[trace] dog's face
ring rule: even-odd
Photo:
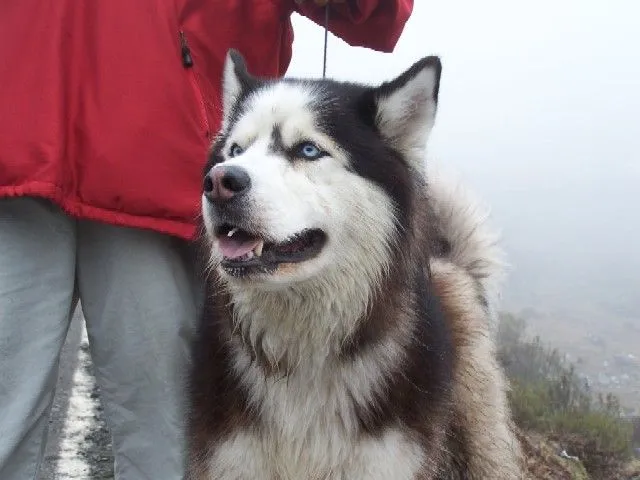
[[[311,280],[335,278],[332,272],[353,272],[353,281],[370,281],[376,278],[362,279],[361,275],[377,276],[390,262],[390,251],[407,221],[415,175],[422,175],[425,144],[435,116],[440,75],[440,61],[434,57],[425,58],[394,80],[375,88],[329,81],[282,80],[270,81],[254,78],[247,72],[242,57],[232,50],[226,59],[223,83],[223,126],[212,148],[205,174],[202,201],[202,214],[213,257],[222,276],[229,281],[279,288]]]

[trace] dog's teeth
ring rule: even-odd
[[[234,228],[228,232],[227,235],[229,238],[233,236],[238,230],[238,228]]]
[[[256,247],[254,249],[252,253],[255,254],[256,257],[260,257],[262,254],[264,243],[263,241],[260,241]]]

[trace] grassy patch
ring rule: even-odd
[[[509,396],[514,419],[520,428],[541,433],[553,439],[570,454],[578,457],[592,478],[612,478],[612,473],[631,458],[632,425],[620,418],[620,403],[614,395],[595,395],[560,353],[543,345],[539,338],[529,338],[526,334],[526,322],[510,314],[502,314],[498,330],[498,349],[499,359],[511,383],[511,390]]]

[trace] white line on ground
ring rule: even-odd
[[[98,404],[97,400],[93,399],[91,395],[94,385],[94,378],[88,373],[91,362],[88,351],[88,339],[86,329],[83,321],[80,346],[78,350],[78,361],[73,377],[68,409],[64,425],[61,432],[59,456],[56,467],[56,478],[67,480],[81,479],[85,480],[89,478],[90,467],[85,456],[80,453],[83,451],[87,436],[94,427]]]

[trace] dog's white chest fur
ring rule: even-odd
[[[421,469],[424,461],[423,452],[404,434],[398,429],[389,429],[377,438],[364,438],[354,442],[338,435],[336,430],[329,428],[319,432],[311,431],[312,438],[308,438],[309,447],[296,451],[294,446],[280,443],[278,439],[253,433],[243,432],[235,433],[218,447],[209,464],[211,480],[242,480],[246,479],[265,480],[384,480],[388,479],[407,480],[414,479]]]
[[[215,449],[209,463],[210,479],[303,480],[414,479],[423,464],[423,452],[399,426],[391,426],[372,437],[359,428],[356,410],[359,405],[369,405],[385,383],[384,372],[400,359],[400,352],[396,342],[389,340],[372,349],[369,355],[364,355],[356,361],[343,364],[327,364],[318,357],[303,357],[288,377],[265,377],[263,370],[238,350],[235,358],[237,371],[242,372],[241,380],[250,395],[250,403],[260,410],[261,426],[252,431],[240,430],[222,441]]]

